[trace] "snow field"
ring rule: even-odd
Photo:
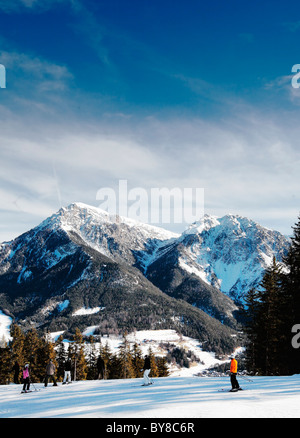
[[[148,387],[141,387],[142,379],[134,379],[75,382],[69,385],[49,386],[45,389],[41,383],[34,386],[39,390],[26,394],[20,394],[22,386],[13,384],[0,386],[0,418],[114,418],[239,418],[296,418],[300,416],[299,408],[300,404],[300,375],[279,377],[254,377],[252,382],[247,382],[241,378],[237,378],[244,390],[235,393],[225,392],[219,392],[220,388],[230,389],[229,377],[171,377],[154,379],[154,384]]]

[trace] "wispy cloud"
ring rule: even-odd
[[[295,74],[296,73],[292,73],[292,74],[280,76],[275,78],[271,81],[267,81],[264,86],[266,90],[270,91],[275,95],[283,94],[288,101],[293,104],[298,105],[300,104],[300,89],[293,88],[292,81]]]
[[[92,12],[86,6],[83,1],[75,0],[70,0],[73,12],[78,19],[77,22],[72,25],[73,28],[83,36],[85,40],[92,48],[97,55],[98,59],[100,59],[103,64],[107,66],[111,66],[111,61],[109,58],[108,50],[107,49],[103,42],[105,31],[103,26]]]
[[[0,10],[6,13],[21,13],[25,11],[29,13],[36,13],[45,12],[60,5],[67,5],[76,19],[70,26],[72,26],[73,30],[83,36],[83,37],[86,42],[94,51],[103,64],[107,66],[111,66],[107,49],[103,43],[103,39],[106,31],[103,25],[99,21],[93,13],[87,6],[84,1],[76,0],[10,0],[9,2],[6,0],[0,0]]]
[[[1,50],[0,53],[0,57],[1,61],[5,66],[7,70],[10,70],[10,75],[15,81],[14,86],[21,82],[23,87],[25,81],[31,81],[30,88],[31,92],[33,91],[33,87],[35,87],[39,90],[55,90],[59,89],[62,90],[66,88],[67,82],[71,80],[73,76],[68,70],[66,66],[59,65],[29,54],[14,52],[15,51],[10,52]]]
[[[7,87],[1,95],[0,112],[0,161],[1,203],[0,208],[2,232],[0,241],[15,236],[20,232],[20,223],[25,231],[65,204],[80,201],[96,205],[96,193],[102,186],[116,188],[120,179],[127,179],[130,187],[142,187],[147,190],[153,187],[199,187],[205,189],[205,208],[209,213],[220,215],[230,212],[246,215],[260,221],[267,217],[270,224],[274,214],[274,226],[285,232],[298,213],[299,197],[299,168],[300,162],[298,143],[300,132],[297,114],[268,106],[260,101],[259,105],[253,106],[221,83],[213,83],[197,75],[197,71],[176,63],[176,57],[168,57],[167,50],[161,51],[146,39],[135,39],[135,33],[127,34],[125,28],[116,31],[113,45],[105,44],[116,29],[109,29],[101,23],[101,17],[94,14],[90,2],[75,0],[0,0],[0,11],[8,13],[25,11],[32,14],[47,10],[60,3],[70,6],[72,31],[83,39],[103,71],[108,82],[110,73],[119,88],[135,85],[128,64],[136,58],[140,74],[147,73],[147,79],[153,73],[163,76],[162,84],[169,84],[196,102],[194,112],[179,103],[165,112],[159,107],[147,108],[126,102],[124,106],[113,103],[111,88],[106,99],[97,91],[86,92],[76,86],[76,77],[70,66],[46,59],[37,52],[20,52],[17,47],[1,46],[7,48],[0,53],[0,61],[7,68]],[[300,102],[299,91],[291,87],[291,74],[260,82],[255,91],[272,95],[274,100],[278,94],[287,104]],[[200,117],[202,102],[212,103],[219,113]],[[238,34],[248,44],[255,42],[254,34]],[[9,221],[11,225],[9,233],[5,225]],[[115,57],[109,47],[115,47]],[[131,77],[126,84],[126,74]]]
[[[214,122],[198,118],[171,118],[163,121],[155,117],[127,119],[123,129],[112,120],[104,119],[95,124],[74,118],[72,122],[65,120],[63,125],[56,124],[54,129],[44,120],[35,119],[36,126],[27,128],[25,118],[16,119],[9,127],[0,122],[1,162],[2,211],[11,211],[12,215],[22,210],[28,214],[32,203],[32,222],[37,222],[37,213],[42,221],[45,212],[54,212],[61,206],[77,200],[97,205],[96,194],[101,187],[117,188],[119,179],[127,179],[130,187],[142,187],[147,190],[153,187],[200,187],[205,189],[205,207],[208,213],[220,215],[230,212],[245,215],[261,221],[276,210],[276,226],[279,227],[280,220],[286,223],[286,210],[295,218],[298,213],[295,206],[299,205],[298,174],[300,159],[297,141],[300,135],[298,125],[286,120],[274,120],[273,116],[259,113],[256,109],[245,105],[243,112],[232,114],[222,121]],[[278,205],[282,206],[282,213],[278,212]]]

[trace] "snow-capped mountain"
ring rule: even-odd
[[[221,218],[207,215],[193,224],[174,242],[168,243],[161,251],[157,251],[157,258],[147,268],[146,276],[155,284],[171,296],[181,297],[191,303],[199,306],[199,300],[197,294],[197,289],[209,286],[219,290],[238,303],[243,304],[245,294],[253,287],[258,287],[266,268],[271,265],[274,255],[280,263],[289,248],[289,240],[277,231],[270,230],[247,218],[236,215],[227,215]],[[161,275],[160,266],[169,266],[169,271],[167,275]],[[175,269],[175,274],[170,272]],[[193,284],[190,283],[193,277]]]
[[[141,268],[157,251],[160,247],[177,239],[177,236],[161,229],[119,218],[115,221],[103,211],[80,204],[72,204],[45,220],[38,226],[10,242],[0,245],[0,310],[15,319],[27,328],[32,327],[54,331],[63,330],[73,334],[76,327],[82,330],[89,326],[97,326],[99,333],[119,333],[136,329],[173,329],[206,342],[207,347],[213,349],[214,343],[222,346],[222,351],[233,349],[234,318],[231,314],[231,325],[224,326],[218,319],[184,301],[179,301],[165,294],[145,277]],[[140,261],[139,268],[135,265]]]
[[[180,239],[185,248],[185,252],[179,259],[180,266],[200,277],[203,281],[216,287],[235,300],[242,301],[245,294],[251,287],[258,287],[265,269],[271,265],[274,255],[279,263],[287,253],[289,245],[289,240],[279,232],[265,228],[254,221],[238,215],[227,215],[221,218],[205,215],[200,221],[193,224],[183,233]]]
[[[36,229],[40,230],[45,229],[62,230],[70,235],[75,233],[88,245],[100,253],[113,259],[125,263],[132,264],[136,263],[135,252],[141,252],[141,265],[149,263],[158,247],[179,237],[179,235],[164,229],[146,224],[124,217],[116,215],[112,215],[101,209],[81,203],[74,203],[65,208],[61,208],[58,212],[47,219]]]
[[[46,327],[52,330],[73,330],[78,325],[84,330],[87,326],[96,325],[101,333],[135,329],[172,328],[206,341],[212,349],[214,344],[232,346],[232,335],[237,327],[236,317],[239,309],[234,301],[242,301],[243,295],[249,288],[258,284],[264,270],[272,260],[274,254],[279,261],[288,248],[289,241],[278,232],[269,230],[246,218],[230,215],[219,218],[207,215],[180,235],[126,218],[112,216],[103,210],[80,203],[73,203],[45,220],[38,226],[12,241],[0,244],[0,310],[28,326]],[[92,309],[92,311],[78,313],[78,309]]]

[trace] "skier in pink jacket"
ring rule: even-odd
[[[23,369],[22,375],[23,379],[23,388],[22,392],[26,392],[29,391],[30,387],[30,379],[29,368],[29,364],[26,364]]]

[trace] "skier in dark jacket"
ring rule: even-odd
[[[104,379],[105,367],[104,361],[101,356],[99,356],[97,362],[97,369],[98,373],[97,375],[97,379]]]
[[[55,374],[56,368],[52,360],[50,360],[46,368],[45,386],[46,387],[47,387],[49,378],[51,378],[53,382],[53,386],[57,386],[56,380],[55,378]]]
[[[15,384],[19,384],[20,383],[19,381],[19,377],[20,367],[18,362],[16,360],[15,363],[12,369],[13,372],[14,370],[14,382]]]
[[[146,354],[145,358],[143,370],[144,370],[144,376],[143,374],[144,380],[144,385],[150,385],[151,383],[149,376],[151,369],[150,361],[150,357],[147,355]]]
[[[63,384],[66,384],[66,382],[71,383],[71,371],[72,367],[71,360],[67,360],[65,365],[64,372],[64,377]]]

